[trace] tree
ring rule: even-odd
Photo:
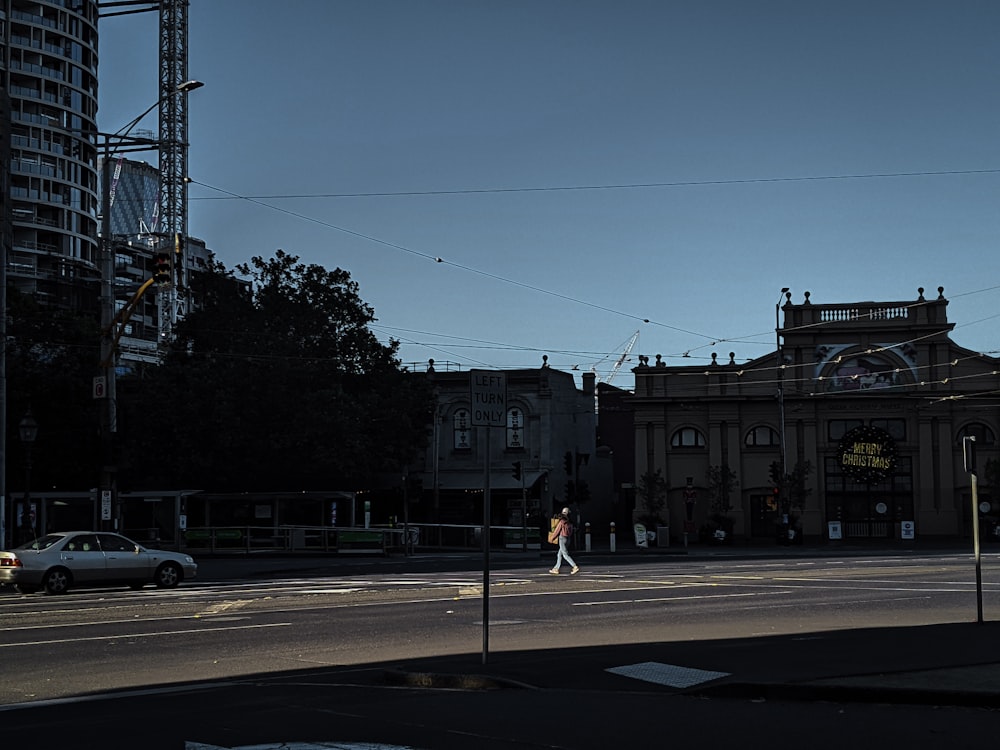
[[[269,261],[257,256],[236,269],[251,279],[243,283],[218,263],[200,281],[199,295],[204,305],[180,324],[164,364],[148,371],[136,385],[129,416],[134,452],[128,479],[133,485],[185,487],[233,491],[311,490],[370,486],[373,476],[387,470],[396,474],[421,446],[432,401],[426,379],[403,371],[397,357],[398,341],[382,344],[367,326],[375,320],[373,310],[360,299],[358,286],[346,271],[304,264],[280,250]]]
[[[35,489],[73,489],[96,486],[101,468],[99,431],[101,402],[92,397],[93,377],[99,373],[100,333],[94,314],[58,310],[42,307],[36,299],[9,287],[6,356],[7,379],[8,475],[12,492],[22,490],[22,472],[15,470],[24,461],[23,448],[18,435],[18,424],[29,408],[39,427],[37,440],[32,449],[32,484]]]
[[[706,470],[707,489],[709,498],[711,514],[722,518],[727,517],[733,509],[731,502],[731,494],[739,485],[736,475],[726,464],[719,466],[711,466]]]
[[[772,483],[778,491],[779,502],[781,517],[780,521],[779,538],[785,541],[793,536],[801,541],[801,530],[799,526],[800,516],[804,509],[806,501],[813,491],[807,485],[808,479],[812,471],[812,464],[807,460],[796,462],[791,473],[782,473],[780,463],[776,461],[771,464],[769,474]]]
[[[663,478],[660,468],[652,472],[647,471],[640,477],[637,488],[637,493],[644,513],[639,519],[651,526],[659,525],[662,520],[661,513],[666,503],[668,491],[667,481]]]
[[[708,467],[706,475],[710,512],[708,523],[703,527],[701,536],[707,541],[722,541],[731,542],[733,537],[733,522],[729,515],[733,508],[731,501],[732,492],[738,487],[739,483],[734,472],[726,465]]]

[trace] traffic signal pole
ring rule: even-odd
[[[976,444],[974,436],[965,436],[963,440],[963,459],[965,471],[969,473],[971,483],[972,525],[976,578],[977,606],[977,621],[980,625],[984,622],[983,613],[982,576],[979,517],[978,486],[976,459]]]

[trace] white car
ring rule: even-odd
[[[196,576],[197,566],[193,558],[185,554],[146,548],[123,536],[108,532],[75,531],[48,534],[11,550],[0,552],[0,584],[12,584],[20,593],[32,593],[41,588],[48,594],[61,594],[76,586],[104,586],[127,585],[137,590],[150,582],[161,588],[174,588],[182,581]]]

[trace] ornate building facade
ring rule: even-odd
[[[963,348],[951,340],[943,287],[927,299],[922,288],[913,301],[814,304],[807,292],[800,304],[785,295],[775,354],[738,364],[732,352],[723,362],[713,353],[710,365],[675,367],[643,356],[635,372],[634,414],[636,478],[658,474],[667,482],[667,514],[672,530],[695,534],[725,518],[734,538],[783,537],[911,539],[921,536],[962,536],[971,533],[973,514],[971,479],[963,464],[963,438],[975,437],[979,470],[998,458],[997,434],[1000,429],[1000,360]],[[998,519],[995,489],[981,483],[978,497],[983,529],[992,532]],[[733,480],[719,492],[719,469]]]
[[[434,388],[437,402],[429,442],[421,465],[411,469],[411,475],[421,478],[420,520],[461,524],[477,524],[483,520],[484,474],[489,471],[492,496],[491,521],[499,525],[517,527],[526,522],[534,532],[555,511],[570,505],[579,521],[600,524],[603,530],[611,519],[612,505],[610,453],[596,446],[595,374],[585,372],[581,389],[575,386],[573,374],[544,367],[505,371],[507,390],[503,428],[473,426],[470,372],[428,369],[427,376]]]

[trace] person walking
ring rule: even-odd
[[[563,560],[571,566],[570,575],[577,574],[580,569],[568,552],[568,541],[573,531],[573,527],[569,519],[570,511],[569,507],[564,507],[558,518],[557,524],[554,530],[558,537],[558,551],[554,567],[549,572],[555,575],[559,575],[561,566]]]

